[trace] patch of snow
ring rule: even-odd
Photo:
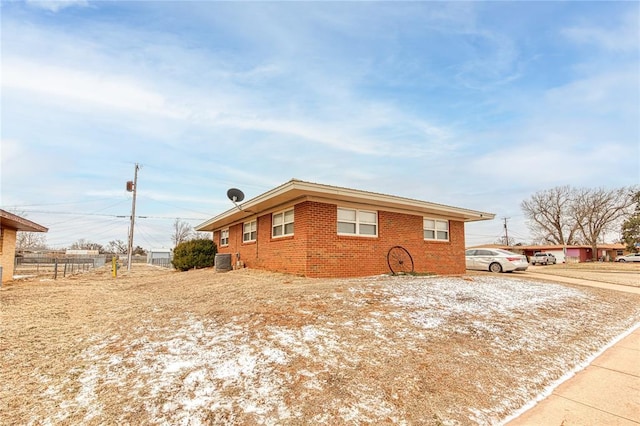
[[[96,391],[99,383],[114,384],[142,403],[152,423],[191,425],[244,423],[248,417],[254,424],[273,425],[302,417],[304,396],[324,391],[333,377],[341,371],[356,370],[359,362],[368,359],[372,345],[386,362],[409,351],[417,352],[428,338],[457,335],[490,343],[486,346],[498,360],[503,355],[541,352],[560,341],[558,337],[578,327],[572,321],[590,322],[592,313],[569,316],[546,315],[544,322],[528,321],[526,330],[512,328],[520,315],[530,315],[540,308],[550,311],[567,309],[574,301],[590,301],[590,293],[561,285],[536,283],[499,277],[477,277],[471,281],[455,278],[381,276],[350,280],[349,292],[334,295],[335,302],[360,311],[352,320],[325,321],[310,311],[297,311],[314,317],[302,326],[265,325],[249,316],[232,318],[228,323],[198,318],[191,314],[175,317],[165,327],[155,327],[152,321],[142,321],[133,338],[114,335],[105,338],[95,335],[89,346],[79,357],[83,365],[67,375],[76,378],[48,388],[45,394],[56,402],[59,411],[50,417],[64,423],[75,409],[85,410],[85,422],[93,422],[103,409]],[[336,400],[330,408],[339,418],[323,413],[304,418],[302,422],[317,424],[406,422],[393,402],[399,397],[338,377],[338,385],[346,400]],[[513,390],[513,399],[498,401],[491,408],[452,407],[468,414],[468,420],[479,425],[499,423],[501,414],[518,408],[518,398],[529,397],[527,386],[546,382],[551,373],[543,368],[537,376]],[[550,361],[558,368],[573,368],[589,347],[573,349]],[[451,356],[463,359],[480,356],[472,350],[452,347]],[[108,345],[116,342],[124,350],[116,355],[106,349]],[[294,383],[299,384],[303,395],[291,395],[288,389]],[[483,389],[480,383],[469,383],[485,393],[502,392],[498,389]],[[65,397],[74,384],[79,388],[71,399]],[[444,425],[458,424],[450,418],[438,418]],[[360,344],[359,339],[366,339],[366,344]]]
[[[175,373],[183,369],[190,368],[194,367],[193,366],[193,362],[189,361],[176,361],[168,363],[166,366],[163,372],[164,373],[168,374]]]

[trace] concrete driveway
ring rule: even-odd
[[[561,265],[556,266],[530,266],[527,271],[518,273],[519,276],[524,276],[530,278],[570,284],[580,285],[603,288],[637,294],[640,294],[640,268],[612,269],[591,269],[583,268],[579,269],[565,268]]]

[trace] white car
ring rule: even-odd
[[[527,260],[526,256],[517,254],[506,250],[489,248],[478,248],[474,249],[469,249],[465,251],[466,265],[467,269],[490,271],[496,273],[501,272],[524,271],[528,268],[529,264]]]
[[[640,262],[640,253],[632,253],[634,254],[630,254],[622,256],[617,256],[616,258],[616,262]]]
[[[532,265],[541,264],[539,265],[545,264],[543,265],[555,264],[557,263],[556,259],[554,255],[550,253],[544,253],[538,252],[533,255],[530,260]]]

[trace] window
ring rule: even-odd
[[[294,234],[294,210],[293,209],[282,212],[272,214],[272,237],[290,236]]]
[[[337,234],[344,235],[377,236],[377,212],[342,208],[338,208],[337,215]]]
[[[488,256],[492,257],[497,255],[497,254],[491,251],[487,250],[476,250],[475,252],[475,256]]]
[[[424,240],[430,240],[449,241],[449,222],[445,220],[430,219],[424,218],[423,222]]]
[[[227,246],[229,243],[229,229],[224,229],[226,230],[222,230],[220,236],[220,245],[223,246]]]
[[[253,221],[244,223],[243,228],[243,242],[251,242],[256,241],[257,233],[257,221]]]

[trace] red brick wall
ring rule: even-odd
[[[2,266],[2,273],[1,282],[13,280],[15,256],[15,250],[17,231],[14,229],[4,228],[0,227],[0,266]]]
[[[465,273],[464,244],[464,222],[450,221],[450,240],[446,242],[424,241],[423,236],[423,217],[383,211],[378,211],[378,237],[337,236],[337,205],[306,201],[295,206],[294,237],[271,238],[271,214],[258,217],[258,237],[255,243],[242,243],[242,224],[230,227],[229,247],[219,247],[219,253],[240,253],[240,259],[249,267],[316,277],[343,277],[377,275],[389,272],[386,258],[388,250],[395,245],[400,245],[407,249],[413,258],[416,272],[431,272],[443,275]],[[219,246],[219,233],[215,232],[214,240]]]
[[[294,207],[294,236],[271,238],[271,213],[257,218],[257,238],[255,242],[243,243],[243,224],[236,225],[229,228],[229,245],[225,247],[220,247],[220,232],[215,232],[213,238],[218,247],[218,253],[232,253],[232,266],[236,261],[236,254],[239,253],[239,260],[243,262],[246,267],[289,273],[300,275],[305,275],[305,258],[306,242],[305,229],[303,225],[306,221],[304,203]]]
[[[307,275],[317,277],[346,276],[363,276],[389,273],[386,256],[391,247],[399,245],[407,249],[413,258],[416,272],[433,272],[439,274],[465,274],[464,246],[464,224],[460,222],[450,222],[450,242],[426,242],[423,237],[423,217],[383,211],[378,211],[378,237],[337,236],[337,209],[335,205],[312,203],[314,213],[312,217],[316,226],[311,229],[309,238]]]

